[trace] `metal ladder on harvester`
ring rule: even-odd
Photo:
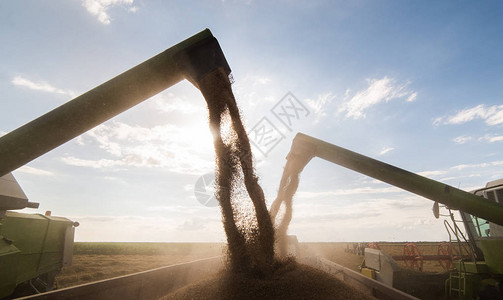
[[[467,274],[463,258],[462,257],[464,253],[468,253],[474,262],[476,261],[475,256],[475,251],[460,229],[457,223],[463,223],[463,220],[456,220],[453,213],[449,207],[443,206],[449,211],[449,215],[443,215],[451,218],[452,225],[446,220],[444,220],[444,225],[449,236],[449,254],[451,258],[452,265],[459,262],[459,268],[451,270],[449,274],[449,278],[445,283],[445,292],[451,297],[457,294],[459,299],[464,299],[466,295],[466,284]],[[452,249],[458,249],[455,251]]]

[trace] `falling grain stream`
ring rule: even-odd
[[[273,214],[269,214],[262,189],[254,170],[252,154],[249,141],[241,120],[228,76],[223,70],[217,69],[201,79],[197,84],[208,104],[210,129],[213,135],[216,158],[216,196],[221,209],[223,226],[227,237],[229,267],[208,279],[187,286],[168,295],[162,299],[372,299],[325,273],[307,266],[297,264],[293,259],[285,259],[282,254],[275,258],[274,248],[275,240],[274,219],[282,202],[286,205],[285,215],[276,231],[279,237],[285,236],[291,217],[292,198],[298,186],[298,175],[302,169],[294,163],[287,166],[291,172],[283,179],[278,196],[273,207]],[[241,202],[249,199],[253,204],[252,209],[245,209]],[[285,246],[280,244],[286,239],[279,238],[280,252],[284,252]],[[248,197],[243,197],[243,183]]]
[[[216,156],[217,170],[216,174],[217,190],[216,196],[221,208],[223,223],[228,242],[230,265],[232,270],[262,276],[267,276],[271,274],[274,260],[274,229],[266,205],[263,191],[258,183],[258,179],[254,172],[252,154],[248,137],[241,121],[239,111],[231,87],[231,83],[228,77],[222,69],[217,69],[200,80],[198,85],[208,104],[210,129],[214,138],[214,145]],[[237,227],[235,217],[244,213],[236,210],[240,209],[239,205],[233,205],[232,197],[238,192],[240,184],[239,179],[243,179],[246,190],[253,204],[256,222],[251,222],[245,226]],[[223,130],[223,126],[230,126],[230,130]],[[231,124],[223,123],[227,119]]]

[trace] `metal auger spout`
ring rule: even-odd
[[[379,180],[413,193],[443,204],[451,208],[460,210],[494,223],[499,225],[503,225],[503,205],[496,203],[484,198],[448,185],[419,175],[357,153],[312,137],[298,132],[293,141],[292,146],[287,158],[289,164],[290,160],[303,161],[298,168],[302,170],[312,157],[318,157]]]
[[[10,172],[117,115],[179,82],[185,78],[195,84],[208,73],[216,69],[221,68],[229,75],[231,70],[217,41],[208,28],[115,77],[38,118],[5,135],[0,138],[0,177]]]

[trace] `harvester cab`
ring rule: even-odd
[[[37,208],[38,204],[29,201],[10,172],[11,172],[44,154],[183,80],[187,79],[197,87],[201,79],[208,74],[218,69],[229,76],[231,71],[218,42],[208,28],[189,38],[83,94],[38,118],[0,137],[0,298],[11,295],[18,285],[29,285],[35,293],[52,289],[55,276],[64,265],[71,262],[74,236],[74,228],[78,224],[66,218],[37,214],[27,214],[10,211],[30,207]]]
[[[461,233],[455,232],[460,229],[455,227],[460,221],[455,220],[454,215],[452,212],[453,209],[444,205],[443,207],[449,211],[449,214],[440,214],[440,205],[436,201],[433,208],[433,214],[437,219],[441,216],[450,217],[453,225],[447,228],[449,234],[453,234],[454,238],[458,238],[468,243],[474,255],[483,258],[483,254],[481,250],[483,241],[491,240],[491,241],[503,239],[503,226],[497,224],[486,220],[481,217],[461,211],[459,212],[467,238]],[[485,187],[470,192],[471,193],[495,203],[502,204],[503,206],[503,179],[488,182]]]
[[[463,299],[469,299],[477,295],[484,299],[501,298],[503,293],[500,287],[503,281],[503,226],[499,223],[488,220],[478,215],[458,209],[460,221],[453,212],[454,209],[448,206],[443,206],[449,214],[440,214],[440,205],[436,201],[433,207],[433,214],[437,219],[441,216],[448,217],[451,222],[444,220],[444,224],[449,236],[449,242],[446,253],[452,258],[450,264],[453,268],[446,283],[446,292],[451,296],[457,296]],[[479,197],[496,204],[503,205],[503,179],[487,182],[485,187],[469,192]],[[468,253],[471,259],[463,258],[462,253]],[[457,224],[462,223],[463,232]]]
[[[462,255],[455,256],[451,251],[450,256],[453,261],[453,267],[445,284],[447,293],[451,296],[458,296],[465,299],[480,296],[490,299],[495,293],[502,297],[500,287],[503,282],[503,179],[487,183],[486,187],[472,192],[467,192],[351,151],[304,134],[298,133],[294,139],[288,156],[278,191],[278,196],[271,206],[271,216],[274,221],[281,205],[285,206],[281,223],[276,225],[280,249],[286,249],[287,244],[281,242],[290,221],[292,212],[292,198],[298,186],[299,175],[312,158],[317,157],[342,166],[434,201],[434,214],[438,216],[438,203],[442,204],[449,210],[459,210],[468,237],[465,237],[457,225],[459,221],[454,219],[454,214],[449,214],[454,222],[452,226],[445,222],[450,238],[449,243],[459,245],[470,245],[470,254],[468,259]],[[377,251],[369,251],[365,250],[382,265],[382,260],[388,259]],[[373,277],[379,279],[374,272]]]
[[[503,226],[497,224],[493,222],[490,222],[480,217],[466,213],[462,213],[461,216],[463,218],[466,230],[471,239],[477,242],[481,240],[495,238],[503,239]],[[474,194],[489,200],[489,201],[503,205],[503,179],[488,182],[485,187],[471,192]],[[476,245],[480,247],[479,243]]]

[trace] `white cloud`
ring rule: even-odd
[[[82,0],[82,6],[85,7],[88,12],[92,15],[97,17],[99,22],[103,23],[103,24],[107,25],[111,23],[111,18],[107,11],[114,6],[122,6],[127,8],[128,12],[134,13],[139,9],[135,6],[133,6],[134,0]]]
[[[412,102],[416,100],[417,96],[417,92],[414,92],[408,96],[406,100],[406,102]]]
[[[348,225],[352,228],[372,228],[368,226],[386,223],[393,223],[396,225],[404,224],[404,220],[395,220],[405,213],[410,216],[421,208],[429,208],[430,202],[419,196],[412,195],[410,196],[405,194],[398,199],[376,198],[366,201],[350,202],[344,205],[318,204],[311,201],[308,203],[304,202],[294,203],[294,216],[292,223],[298,224],[303,223],[321,228],[324,228],[326,223],[337,223],[340,225]],[[397,216],[392,221],[388,220],[388,216],[394,214]],[[362,226],[361,222],[370,222]],[[353,220],[359,220],[356,225]],[[428,210],[424,211],[429,214]]]
[[[101,168],[111,167],[118,166],[122,166],[126,164],[126,161],[120,160],[101,159],[99,160],[90,160],[80,159],[72,156],[62,157],[62,161],[67,164],[70,165],[82,167]]]
[[[233,91],[239,106],[242,110],[250,112],[256,109],[262,110],[264,107],[272,106],[274,102],[279,101],[278,97],[272,95],[277,95],[284,92],[283,90],[279,91],[277,85],[271,85],[274,81],[271,77],[264,74],[248,74],[234,83],[233,84]]]
[[[212,211],[210,216],[206,217],[193,217],[190,212],[180,211],[171,215],[169,212],[163,212],[164,216],[150,217],[131,215],[112,216],[108,215],[80,215],[68,216],[68,218],[74,221],[78,221],[80,224],[75,233],[75,241],[93,241],[122,242],[127,241],[150,242],[206,242],[225,241],[225,237],[220,220]],[[186,230],[182,233],[179,231]]]
[[[492,162],[487,162],[471,164],[460,164],[440,170],[435,170],[419,172],[416,174],[430,178],[434,178],[439,181],[443,182],[452,181],[450,182],[457,181],[454,183],[458,186],[461,182],[466,185],[480,186],[494,176],[501,178],[500,166],[503,166],[503,161],[490,161]],[[464,190],[471,190],[465,187]],[[476,179],[472,181],[470,178]]]
[[[455,124],[462,124],[476,119],[480,119],[484,120],[487,125],[492,126],[499,125],[503,124],[503,105],[497,105],[486,107],[483,103],[474,107],[461,110],[454,115],[450,116],[445,116],[437,118],[434,122],[435,125],[446,124]]]
[[[11,83],[17,86],[19,86],[34,90],[42,91],[52,93],[58,94],[67,95],[73,98],[77,96],[77,93],[71,90],[65,90],[54,87],[48,83],[43,81],[39,82],[35,82],[28,79],[24,78],[21,76],[17,76],[12,79]]]
[[[490,142],[490,143],[503,141],[503,136],[499,135],[486,135],[484,136],[479,138],[479,141],[483,141]]]
[[[416,172],[416,174],[442,182],[469,191],[482,186],[487,182],[493,180],[490,178],[501,178],[503,174],[500,167],[503,166],[503,160],[494,160],[485,162],[466,164],[460,164],[436,170],[429,170],[420,172]]]
[[[421,176],[423,176],[429,178],[446,174],[448,172],[441,170],[437,170],[433,171],[428,171],[418,172],[417,174]]]
[[[351,99],[347,100],[350,96],[350,91],[346,90],[345,100],[338,112],[345,112],[345,116],[349,118],[358,119],[366,117],[365,112],[367,109],[381,102],[387,102],[394,99],[401,99],[405,98],[405,101],[409,102],[414,101],[417,97],[417,93],[413,91],[408,90],[409,83],[397,84],[394,79],[386,77],[379,79],[367,79],[368,87],[364,90],[357,92]]]
[[[113,182],[116,182],[122,184],[126,184],[126,181],[123,180],[118,177],[110,176],[104,176],[103,179],[106,180]]]
[[[87,159],[71,156],[62,158],[63,162],[75,166],[95,168],[134,167],[159,167],[166,168],[173,172],[185,174],[201,174],[212,170],[214,162],[211,135],[207,126],[204,122],[194,122],[193,127],[180,127],[173,125],[161,125],[150,127],[133,126],[116,121],[109,124],[103,124],[91,130],[82,137],[85,141],[82,145],[89,146],[94,143],[101,149],[108,153],[113,158]]]
[[[81,145],[85,145],[84,138],[83,140],[82,136],[79,136],[74,139],[74,140],[77,144],[83,146]]]
[[[326,116],[326,106],[330,104],[335,97],[331,92],[319,95],[318,95],[317,99],[307,99],[305,100],[308,105],[311,109],[315,116],[315,123],[319,122],[322,118]]]
[[[245,76],[242,81],[249,85],[250,85],[253,87],[257,87],[267,85],[272,82],[272,79],[270,77],[263,75],[254,75],[248,74],[250,75]]]
[[[460,136],[453,139],[454,142],[458,144],[464,144],[470,141],[475,140],[482,142],[492,143],[499,142],[503,141],[503,136],[499,135],[491,134],[486,134],[486,135],[476,138],[478,137],[464,136]]]
[[[179,214],[200,215],[206,213],[208,213],[208,207],[200,205],[196,206],[191,206],[171,205],[165,205],[161,206],[150,206],[145,208],[145,210],[151,212],[155,212],[170,213]],[[216,219],[218,219],[218,216],[215,216]]]
[[[473,137],[467,136],[460,136],[455,138],[454,137],[453,141],[458,144],[463,144],[473,139],[471,138]]]
[[[316,198],[336,196],[346,195],[367,194],[371,194],[392,193],[401,192],[402,190],[396,187],[391,186],[391,187],[380,188],[364,187],[357,188],[351,189],[340,189],[328,191],[318,191],[314,192],[304,191],[300,191],[296,193],[296,197],[301,198],[308,198],[306,199]]]
[[[206,226],[206,222],[203,220],[199,218],[191,218],[186,220],[176,228],[181,231],[186,231],[203,230]]]
[[[177,112],[185,114],[191,114],[196,112],[200,112],[205,110],[205,106],[201,103],[201,105],[196,105],[187,99],[183,99],[170,92],[166,93],[162,93],[155,96],[150,101],[155,105],[156,109],[160,110],[164,112]]]
[[[25,166],[22,166],[15,171],[20,172],[28,174],[44,176],[53,176],[54,174],[52,172],[24,165]]]
[[[456,170],[461,170],[469,168],[477,168],[477,169],[489,167],[494,166],[498,166],[503,165],[503,161],[493,161],[493,162],[474,164],[462,164],[451,167],[451,169]]]
[[[380,156],[385,154],[395,149],[392,147],[386,147],[388,148],[384,148],[383,151],[382,149],[378,155]]]

